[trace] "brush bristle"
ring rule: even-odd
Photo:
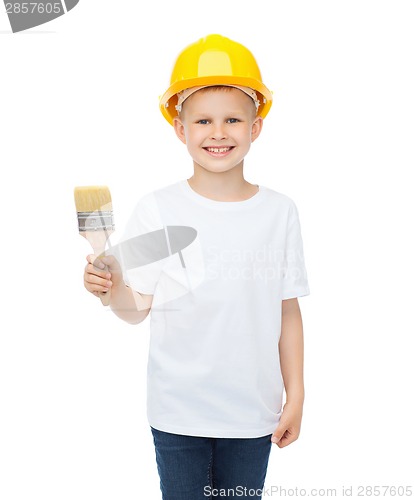
[[[77,212],[112,211],[112,204],[111,195],[108,186],[78,186],[80,187],[75,187],[74,192],[75,201]]]

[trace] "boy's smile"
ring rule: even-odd
[[[262,126],[262,117],[256,117],[255,106],[253,100],[239,89],[230,87],[213,89],[207,88],[197,91],[185,100],[180,117],[174,118],[174,127],[178,137],[185,144],[194,162],[195,168],[202,168],[211,172],[224,172],[243,165],[243,161],[250,148],[251,143],[259,136]]]
[[[227,155],[234,147],[235,146],[224,146],[218,147],[214,146],[212,147],[206,147],[202,149],[204,149],[214,157],[222,157]]]

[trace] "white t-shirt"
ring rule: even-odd
[[[162,431],[193,436],[236,438],[254,438],[273,433],[279,421],[282,410],[284,386],[280,368],[278,345],[281,331],[281,300],[309,295],[298,210],[294,202],[285,195],[263,186],[248,200],[233,202],[215,201],[200,195],[192,189],[185,179],[143,196],[139,201],[126,228],[122,241],[128,241],[128,250],[121,254],[125,283],[140,293],[154,295],[150,316],[150,344],[147,371],[147,415],[150,426]],[[135,238],[151,231],[153,238]]]

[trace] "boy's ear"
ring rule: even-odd
[[[251,142],[254,142],[260,134],[263,126],[263,119],[261,116],[257,116],[259,117],[256,117],[252,125],[251,138]]]
[[[173,126],[176,134],[179,139],[185,144],[186,144],[185,130],[184,127],[183,123],[180,118],[176,116],[173,120]]]

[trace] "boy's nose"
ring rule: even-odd
[[[221,124],[215,124],[213,127],[211,138],[212,139],[217,140],[221,140],[227,138],[227,135],[224,126]]]

